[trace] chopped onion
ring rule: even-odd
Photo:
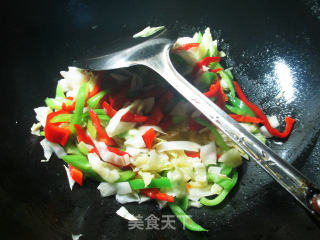
[[[53,111],[48,107],[37,107],[39,108],[35,108],[34,110],[36,114],[36,119],[40,122],[43,127],[45,127],[46,123],[46,119],[48,114]]]
[[[96,188],[100,191],[101,196],[104,197],[110,196],[116,194],[127,194],[132,192],[132,190],[129,183],[127,182],[111,183],[103,182],[99,184],[100,185]]]
[[[134,215],[130,214],[126,208],[122,206],[121,208],[120,206],[120,209],[116,211],[116,215],[117,214],[121,217],[125,218],[126,220],[133,221],[138,220]]]
[[[160,152],[175,150],[182,150],[194,152],[198,152],[201,146],[199,144],[189,141],[171,141],[169,142],[161,142],[157,144],[156,145],[156,149]]]
[[[235,168],[241,165],[242,163],[242,158],[238,150],[234,148],[232,148],[222,154],[218,160],[219,162],[223,162],[226,166],[231,166],[229,167]]]
[[[206,166],[210,164],[216,164],[217,160],[217,155],[215,141],[214,143],[213,141],[208,144],[203,146],[201,146],[200,151],[200,158],[202,161]]]

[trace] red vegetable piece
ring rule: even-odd
[[[216,104],[222,109],[224,109],[225,103],[227,100],[228,102],[228,98],[223,89],[221,85],[220,86],[220,87],[218,91],[217,97],[217,101]]]
[[[286,125],[284,131],[282,132],[272,127],[271,126],[267,118],[261,109],[249,101],[244,94],[237,82],[234,81],[234,84],[237,94],[242,101],[253,111],[258,118],[262,120],[264,125],[267,129],[270,134],[276,137],[281,138],[287,138],[290,133],[292,129],[295,122],[295,119],[292,118],[287,116],[285,117],[285,121]]]
[[[260,119],[256,117],[246,116],[234,114],[229,114],[229,116],[233,118],[235,120],[239,122],[244,122],[257,123],[261,123],[264,122]]]
[[[215,83],[211,84],[210,88],[208,89],[210,90],[204,93],[203,94],[209,98],[211,98],[215,96],[219,90],[220,88],[220,82],[218,79]]]
[[[217,68],[215,69],[209,69],[210,72],[216,73],[224,69],[222,68]]]
[[[195,47],[199,47],[200,43],[188,43],[183,45],[182,45],[172,50],[175,52],[176,51],[186,51],[190,49]]]
[[[192,158],[196,158],[196,157],[200,158],[200,152],[193,152],[185,151],[185,155]]]
[[[105,145],[112,146],[117,145],[115,141],[107,135],[107,134],[102,126],[100,121],[96,113],[91,109],[90,108],[89,112],[92,122],[97,131],[97,134],[100,141],[103,141],[107,144]]]
[[[102,107],[106,114],[111,118],[118,112],[116,110],[112,108],[112,106],[105,101],[102,103]]]
[[[197,123],[194,119],[190,119],[189,122],[189,127],[191,131],[197,131],[205,127]]]
[[[153,199],[156,199],[169,202],[174,202],[174,197],[161,192],[157,189],[153,188],[148,188],[146,189],[141,189],[140,192],[141,193],[146,196]]]
[[[196,76],[198,72],[202,69],[203,66],[207,66],[206,67],[211,63],[214,62],[220,62],[220,57],[206,57],[197,63],[195,65],[192,72],[193,75]]]
[[[153,128],[150,128],[148,131],[143,134],[143,136],[142,136],[146,146],[149,150],[150,148],[151,150],[152,144],[156,136],[156,133]]]
[[[130,156],[127,152],[119,150],[119,149],[112,147],[108,146],[107,149],[108,147],[108,151],[112,152],[119,156],[123,156],[127,154]]]
[[[69,113],[63,110],[59,110],[61,111],[53,112],[47,115],[46,124],[45,129],[44,127],[45,137],[48,141],[55,143],[57,143],[63,146],[65,145],[68,139],[71,132],[69,128],[67,127],[62,128],[58,126],[61,123],[51,123],[51,119],[56,116],[60,114],[65,114]]]
[[[83,175],[84,175],[82,171],[70,165],[69,166],[69,170],[71,178],[81,186],[83,185]]]
[[[119,91],[115,94],[111,96],[112,95],[108,95],[109,100],[110,104],[111,105],[113,109],[118,110],[123,107],[123,106],[127,101],[126,95],[127,89],[126,87],[122,87],[120,91]]]
[[[158,106],[155,106],[152,111],[149,117],[148,116],[148,120],[143,124],[146,125],[158,125],[162,119],[163,118],[163,114],[161,110]]]
[[[141,115],[137,114],[135,114],[129,111],[129,112],[126,113],[126,114],[122,116],[121,121],[128,122],[146,122],[148,120],[148,116]]]

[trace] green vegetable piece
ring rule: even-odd
[[[223,201],[230,191],[235,185],[237,181],[238,177],[238,172],[235,170],[233,174],[232,179],[230,183],[226,189],[223,189],[223,190],[218,196],[211,200],[204,197],[200,199],[200,203],[207,206],[213,206],[217,205]]]
[[[44,131],[40,131],[40,136],[45,136],[45,132]]]
[[[66,155],[61,158],[66,162],[66,163],[71,165],[76,168],[77,168],[82,171],[85,175],[96,180],[100,182],[104,181],[92,168],[86,156],[80,155]]]
[[[115,182],[123,182],[128,181],[134,177],[135,176],[135,172],[131,171],[132,170],[129,170],[125,171],[121,171],[119,172],[120,178]]]
[[[257,130],[253,132],[253,135],[259,140],[263,143],[266,144],[266,139],[264,135],[262,134],[261,133],[259,130]]]
[[[89,134],[92,139],[96,139],[97,132],[95,127],[94,127],[92,122],[90,118],[87,123],[87,130]]]
[[[76,99],[76,103],[74,112],[73,117],[71,121],[70,129],[73,134],[77,133],[76,132],[76,129],[74,128],[74,124],[78,124],[81,125],[82,118],[83,112],[84,107],[86,98],[88,93],[88,84],[87,82],[82,84],[78,91]]]
[[[64,91],[63,90],[60,84],[58,82],[56,90],[56,97],[54,98],[59,99],[64,99],[65,97]]]
[[[222,70],[218,72],[218,73],[222,79],[226,81],[228,88],[230,91],[232,96],[235,97],[235,90],[233,82],[233,78],[227,73],[226,72],[225,70]]]
[[[215,137],[216,142],[217,144],[221,149],[224,152],[229,150],[229,148],[216,128],[209,123],[209,122],[205,120],[200,118],[196,118],[195,121],[201,125],[206,127],[212,132]]]
[[[56,116],[51,119],[52,124],[53,123],[62,122],[71,122],[73,115],[74,114],[60,114]]]
[[[236,97],[234,97],[230,94],[228,94],[228,101],[230,102],[232,106],[228,105],[226,105],[226,107],[229,111],[234,113],[238,115],[250,116],[255,117],[255,115],[254,113],[243,101]]]
[[[134,179],[129,181],[130,187],[131,185],[132,190],[144,189],[145,188],[169,188],[171,187],[171,183],[169,179],[170,178],[162,177],[160,178],[152,179],[150,184],[147,186],[145,186],[143,179]]]
[[[201,43],[202,39],[202,34],[199,30],[198,35],[198,37],[196,41],[196,43]]]
[[[227,176],[232,172],[233,168],[225,165],[224,163],[220,163],[221,165],[220,164],[221,168],[220,173]]]
[[[175,198],[175,204],[176,204],[184,211],[186,211],[189,205],[189,200],[187,196],[186,196],[179,198]]]
[[[88,148],[85,144],[85,143],[81,141],[81,142],[77,144],[77,147],[82,154],[87,155],[88,154],[90,150]]]
[[[193,221],[178,205],[173,203],[170,203],[168,204],[171,210],[176,216],[178,219],[183,225],[183,226],[192,231],[208,231],[198,224]]]
[[[223,68],[221,64],[218,62],[213,62],[211,63],[210,63],[208,67],[214,70],[215,69],[217,69],[222,68],[223,70]]]
[[[229,178],[223,177],[222,177],[219,175],[215,173],[211,173],[208,171],[207,173],[208,181],[211,182],[218,184],[223,188],[229,190],[233,183],[233,180]],[[234,169],[233,173],[235,171]]]
[[[98,107],[100,101],[108,92],[108,90],[105,90],[101,91],[89,99],[88,99],[87,103],[89,108],[93,108],[91,109],[97,108],[97,105]]]
[[[83,155],[82,151],[81,153],[80,151],[74,144],[68,143],[67,143],[64,148],[65,148],[65,149],[68,154],[77,155]]]
[[[58,100],[54,98],[46,98],[45,101],[46,104],[50,109],[55,110],[60,110],[62,108],[61,105],[61,101]]]
[[[208,72],[205,72],[199,76],[196,80],[197,84],[198,82],[198,87],[202,89],[205,88],[207,88],[216,80],[217,76],[215,73],[207,71]]]

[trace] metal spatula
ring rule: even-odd
[[[216,126],[219,128],[243,150],[247,154],[254,160],[267,172],[298,201],[314,216],[320,219],[320,190],[315,186],[295,168],[287,162],[282,159],[268,147],[262,143],[229,116],[209,99],[205,96],[186,80],[177,72],[172,64],[169,56],[170,50],[174,42],[171,40],[160,35],[155,38],[149,39],[139,44],[110,54],[95,58],[74,62],[74,66],[81,68],[95,71],[116,69],[128,67],[135,65],[143,65],[153,70],[159,74]]]

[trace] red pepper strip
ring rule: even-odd
[[[155,106],[152,111],[148,118],[148,120],[142,125],[158,125],[162,119],[163,118],[163,114],[159,107],[157,106]]]
[[[131,155],[126,152],[120,150],[116,148],[107,146],[108,151],[112,152],[113,153],[114,153],[119,156],[123,156],[127,154],[128,155],[130,156]]]
[[[193,158],[197,158],[196,157],[200,158],[200,152],[194,152],[184,151],[186,156]]]
[[[207,66],[212,62],[220,62],[220,57],[206,57],[197,63],[196,64],[193,69],[192,74],[195,76],[199,71],[200,70],[201,70],[203,66]]]
[[[271,126],[267,118],[261,109],[249,101],[244,94],[237,82],[234,81],[234,84],[237,94],[242,101],[254,112],[257,117],[261,119],[264,125],[267,129],[270,134],[276,137],[281,138],[287,138],[290,133],[295,122],[295,119],[292,118],[287,116],[285,117],[285,121],[286,125],[284,130],[285,131],[281,132]]]
[[[210,72],[216,73],[224,69],[222,68],[217,68],[215,69],[209,69]]]
[[[156,105],[161,109],[163,109],[169,102],[173,97],[173,92],[171,91],[167,91],[164,95],[163,94],[157,102]]]
[[[94,144],[92,140],[89,136],[87,136],[85,132],[80,125],[76,124],[74,124],[75,129],[76,127],[78,142],[82,142],[81,141],[87,144],[94,146]]]
[[[169,202],[174,202],[174,197],[161,192],[158,189],[154,188],[148,188],[146,189],[141,189],[140,192],[141,193],[146,196],[153,199],[156,199]]]
[[[116,110],[112,108],[112,106],[105,101],[102,103],[102,106],[106,114],[111,118],[118,112]]]
[[[67,166],[69,166],[69,170],[71,178],[81,186],[83,185],[83,175],[84,175],[82,171],[70,165]]]
[[[107,135],[107,134],[102,126],[97,114],[91,109],[90,108],[89,112],[92,122],[97,131],[98,137],[100,141],[105,141],[103,142],[107,143],[105,144],[110,146],[117,145],[115,141]]]
[[[68,139],[71,132],[69,128],[70,127],[61,128],[55,124],[50,122],[52,118],[60,114],[65,114],[69,113],[63,110],[59,110],[61,111],[53,112],[47,115],[46,124],[45,129],[44,127],[45,137],[48,141],[55,143],[57,143],[63,146],[65,145]]]
[[[220,88],[220,82],[218,79],[215,83],[211,84],[210,88],[208,89],[210,90],[204,93],[203,94],[209,98],[211,98],[215,96]]]
[[[186,51],[190,49],[195,47],[199,47],[200,43],[189,43],[182,45],[172,50],[175,51]]]
[[[142,136],[146,146],[149,150],[150,148],[151,150],[152,144],[156,136],[156,133],[153,128],[150,128],[148,131],[143,134],[143,136]]]
[[[148,116],[141,115],[137,114],[135,114],[129,111],[129,112],[126,113],[126,114],[122,116],[121,121],[128,122],[146,122],[148,120]]]
[[[203,128],[204,128],[204,126],[197,123],[194,119],[190,119],[189,122],[189,129],[192,131],[197,131]]]
[[[159,125],[162,130],[166,130],[171,126],[172,122],[172,116],[169,114],[167,114],[167,116],[166,114],[162,120]]]
[[[72,112],[74,111],[76,102],[75,101],[70,105],[66,105],[64,101],[62,104],[62,108],[63,110],[68,112]],[[72,97],[67,97],[66,99],[73,101],[75,99]]]
[[[113,109],[118,110],[123,107],[127,100],[126,96],[127,88],[123,87],[118,93],[112,96],[110,95],[108,96],[110,104],[111,105]]]
[[[221,85],[220,86],[220,87],[218,91],[217,97],[217,101],[216,104],[222,109],[224,109],[225,103],[227,100],[228,102],[228,97],[225,93]]]
[[[98,93],[100,92],[100,88],[98,84],[96,84],[93,89],[93,90],[88,93],[87,99],[91,98],[92,97]]]
[[[260,119],[256,117],[246,116],[234,114],[229,114],[229,116],[233,118],[235,120],[239,122],[244,122],[257,123],[261,123],[264,122]]]

